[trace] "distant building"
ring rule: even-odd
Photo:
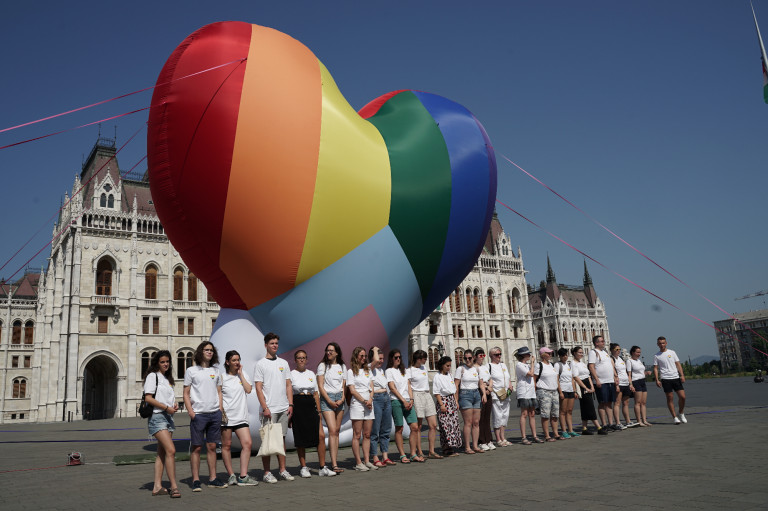
[[[528,296],[531,312],[536,348],[547,346],[555,351],[562,347],[570,349],[578,345],[590,348],[593,335],[603,335],[607,344],[611,342],[606,313],[604,306],[597,294],[585,262],[583,286],[580,287],[558,284],[548,256],[546,281],[541,282],[538,290],[529,289]]]
[[[715,334],[723,372],[750,368],[753,361],[761,367],[766,364],[766,356],[753,349],[753,344],[760,346],[760,350],[768,353],[768,346],[755,332],[764,338],[768,340],[768,309],[732,314],[738,321],[731,318],[714,322],[714,326],[718,329]]]

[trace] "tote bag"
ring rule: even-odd
[[[260,430],[261,445],[257,456],[285,455],[282,426],[278,423],[272,423],[271,418],[270,421],[262,426]]]

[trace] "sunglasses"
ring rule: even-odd
[[[393,359],[396,360],[400,360],[401,358],[401,356],[397,355],[399,356],[394,356]]]

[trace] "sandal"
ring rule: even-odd
[[[555,437],[548,437],[544,439],[546,440],[544,441],[549,442],[556,442],[557,440],[557,438]]]
[[[543,440],[538,437],[533,437],[533,441],[536,443],[544,443],[544,440]]]
[[[566,439],[562,436],[558,435],[559,436],[553,436],[554,440],[561,440]]]
[[[407,464],[411,462],[408,457],[409,456],[404,455],[401,455],[400,458],[400,462],[404,464]]]
[[[381,468],[385,468],[387,465],[383,462],[381,460],[377,460],[372,464],[376,467]]]
[[[426,461],[422,456],[418,455],[413,455],[412,457],[411,455],[410,461],[413,462],[422,463]]]
[[[475,453],[482,454],[487,452],[479,448],[475,448],[473,449]]]
[[[181,494],[178,488],[171,488],[169,494],[171,499],[172,498],[181,498]]]
[[[470,449],[466,450],[463,452],[468,455],[475,454],[476,454],[476,452]]]
[[[396,463],[390,459],[388,458],[387,458],[382,461],[387,465],[396,465]]]
[[[526,445],[532,445],[532,442],[526,438],[525,437],[521,440],[521,444]]]
[[[169,493],[168,489],[164,488],[160,488],[160,489],[156,491],[152,491],[152,496],[168,495]]]
[[[428,458],[431,459],[443,459],[443,456],[436,453],[429,453]]]
[[[336,474],[340,474],[340,473],[344,472],[344,469],[339,467],[340,466],[333,466],[332,469]]]

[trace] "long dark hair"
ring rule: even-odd
[[[343,364],[342,352],[340,346],[335,342],[329,342],[326,346],[323,357],[322,362],[325,366],[327,371],[331,366],[334,363],[342,366]],[[336,354],[336,361],[332,363],[328,358],[327,350],[328,345],[334,347]]]
[[[427,353],[423,350],[415,350],[412,355],[410,366],[412,367],[416,367],[416,364],[417,360],[422,359],[426,359],[427,357]]]
[[[391,349],[388,355],[387,368],[394,368],[394,360],[395,355],[401,355],[400,363],[398,368],[402,375],[405,375],[405,362],[402,358],[401,350],[397,349]]]
[[[230,373],[230,362],[232,357],[236,356],[240,357],[240,353],[235,350],[231,350],[226,353],[225,358],[225,372],[228,374],[237,374],[235,373]]]
[[[156,372],[160,372],[159,362],[161,357],[166,356],[169,358],[169,368],[165,373],[161,373],[168,381],[172,387],[174,384],[172,358],[171,353],[167,350],[161,350],[154,353],[152,357],[148,368],[143,376],[144,380],[149,375]]]
[[[215,346],[212,342],[208,341],[202,341],[197,348],[194,355],[194,361],[195,365],[202,366],[204,361],[204,355],[203,351],[206,346],[210,345],[213,349],[213,356],[210,362],[211,367],[219,363],[218,354],[217,350]]]

